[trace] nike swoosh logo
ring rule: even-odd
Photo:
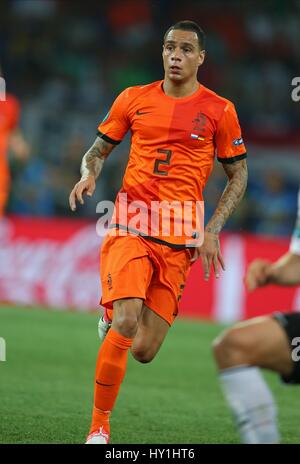
[[[112,386],[115,384],[105,384],[101,383],[96,380],[96,383],[101,386],[109,386],[107,387]]]
[[[152,112],[142,112],[138,110],[137,112],[136,110],[136,114],[139,115],[149,114]]]

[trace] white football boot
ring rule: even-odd
[[[109,435],[104,429],[102,425],[99,430],[91,433],[92,434],[89,434],[86,440],[85,444],[108,444],[110,436]]]
[[[98,324],[98,334],[101,341],[103,341],[108,332],[111,327],[112,321],[109,320],[106,310],[104,311],[104,315],[100,317]]]

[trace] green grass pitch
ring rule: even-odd
[[[93,396],[94,366],[99,344],[97,333],[97,314],[88,314],[1,306],[0,311],[0,336],[6,340],[6,362],[0,362],[0,443],[83,443],[89,427]],[[221,329],[218,325],[182,319],[176,321],[156,359],[150,364],[139,364],[129,355],[128,369],[111,421],[111,444],[138,444],[142,443],[155,444],[238,443],[239,439],[232,422],[231,417],[220,391],[210,349],[211,342]],[[299,409],[299,388],[283,386],[276,375],[266,374],[278,403],[280,427],[284,443],[298,443],[300,436],[298,429]]]

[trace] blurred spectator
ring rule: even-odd
[[[18,176],[14,181],[14,188],[13,188],[10,200],[10,209],[14,214],[34,215],[43,216],[48,215],[52,215],[55,213],[54,202],[54,192],[52,183],[54,178],[49,167],[40,157],[32,157],[30,163],[21,169]]]
[[[282,236],[288,235],[292,232],[295,220],[295,212],[297,208],[297,192],[289,187],[280,173],[273,170],[270,170],[251,192],[251,189],[249,202],[253,206],[251,215],[253,219],[253,231],[257,233],[264,234]]]

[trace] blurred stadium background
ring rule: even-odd
[[[7,363],[0,363],[6,379],[2,384],[2,415],[11,426],[0,429],[0,442],[82,442],[82,434],[86,431],[90,409],[93,365],[98,343],[95,328],[97,314],[44,313],[34,310],[23,311],[24,305],[61,309],[87,310],[96,309],[100,294],[98,267],[100,238],[96,233],[96,204],[100,199],[113,200],[120,186],[128,154],[129,138],[116,148],[106,165],[94,196],[74,215],[68,208],[68,195],[78,178],[81,157],[94,140],[98,123],[104,117],[117,94],[128,86],[148,83],[162,78],[161,48],[164,31],[177,20],[190,19],[198,22],[207,34],[207,58],[199,73],[199,80],[205,85],[233,101],[237,108],[249,156],[249,186],[244,200],[228,224],[221,240],[227,270],[218,283],[203,284],[200,263],[194,266],[182,302],[181,315],[222,322],[229,322],[279,309],[300,310],[300,292],[296,289],[263,289],[252,295],[246,294],[242,280],[246,265],[256,256],[276,259],[287,247],[295,220],[300,171],[300,105],[291,99],[291,79],[300,73],[300,0],[266,0],[225,1],[127,0],[94,1],[40,0],[2,0],[0,4],[0,60],[8,91],[17,97],[21,104],[21,128],[31,148],[30,158],[26,162],[9,155],[12,183],[6,217],[0,220],[0,301],[6,302],[0,308],[0,335],[7,341]],[[183,436],[185,442],[233,442],[237,439],[218,390],[209,356],[209,342],[220,329],[218,325],[199,325],[202,366],[196,354],[186,354],[184,347],[188,344],[197,351],[197,323],[179,320],[177,326],[162,352],[162,359],[147,371],[150,379],[160,377],[162,389],[168,379],[168,355],[177,356],[177,364],[183,368],[188,357],[191,361],[191,371],[177,378],[186,420],[190,420],[189,411],[198,410],[194,423],[189,423],[191,433]],[[150,423],[147,433],[137,438],[134,431],[139,429],[140,405],[133,402],[137,392],[129,390],[129,380],[125,387],[125,399],[120,400],[124,413],[114,416],[124,421],[126,411],[135,417],[128,435],[119,428],[119,442],[176,442],[181,436],[168,431],[164,437],[159,434],[161,418],[152,407],[160,398],[158,390],[148,393],[153,414],[145,417]],[[205,193],[207,218],[213,212],[225,182],[222,170],[217,163]],[[284,424],[285,442],[295,441],[292,399],[278,395],[288,419]],[[193,384],[195,364],[206,385],[198,398],[194,387],[194,401],[187,402],[182,392]],[[53,394],[46,381],[49,371],[52,375],[54,398],[46,415],[37,405]],[[210,415],[209,409],[202,411],[209,391],[212,398],[207,402],[218,422],[206,421],[207,428],[199,431],[202,415]],[[11,387],[16,378],[16,371],[25,377],[24,387]],[[79,379],[83,386],[73,384],[71,380],[84,365],[85,370]],[[135,389],[141,382],[137,367],[130,364],[131,372],[136,372]],[[48,344],[58,348],[46,359]],[[166,415],[164,422],[174,424],[175,417]],[[64,436],[70,420],[76,426]],[[56,416],[60,417],[60,428],[55,434]],[[132,406],[127,406],[126,395],[130,395]],[[29,432],[22,436],[24,421]],[[42,347],[39,355],[34,351],[38,345]],[[35,423],[40,431],[34,436]],[[74,411],[74,401],[81,405]],[[59,358],[58,370],[53,368]],[[72,356],[72,345],[77,354]]]

